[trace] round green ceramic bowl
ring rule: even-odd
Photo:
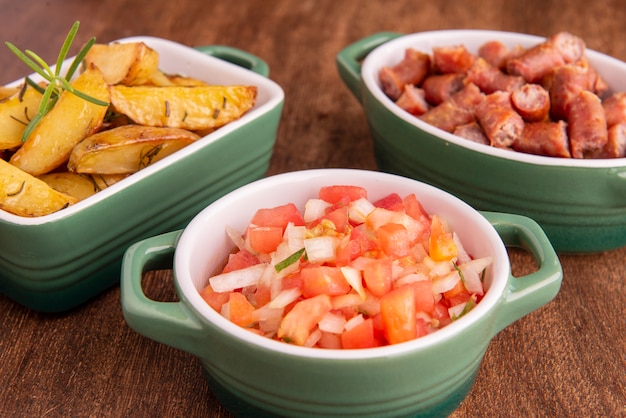
[[[499,40],[510,47],[517,45],[530,46],[542,42],[544,38],[514,33],[478,30],[445,30],[403,35],[392,33],[379,33],[360,40],[341,51],[336,58],[340,77],[363,106],[372,133],[377,161],[381,170],[417,179],[439,187],[457,196],[477,209],[520,214],[536,220],[546,232],[556,250],[560,252],[592,252],[615,249],[626,245],[626,158],[589,160],[563,159],[512,152],[474,143],[429,125],[399,108],[381,90],[378,74],[381,68],[399,62],[408,46],[431,54],[433,46],[465,45],[471,52],[488,40]],[[626,91],[626,63],[587,49],[587,57],[611,88],[617,91]]]
[[[0,210],[0,292],[19,303],[35,310],[46,312],[57,312],[71,309],[91,299],[104,290],[118,283],[122,256],[129,245],[141,239],[181,228],[206,205],[237,187],[264,176],[269,166],[284,101],[282,88],[268,78],[269,72],[267,64],[256,56],[234,48],[216,45],[193,48],[163,39],[150,37],[131,37],[118,42],[142,41],[160,53],[160,69],[168,73],[188,75],[215,84],[244,84],[257,86],[258,94],[256,106],[241,118],[217,130],[183,149],[70,207],[52,214],[35,218],[25,218]]]
[[[121,302],[126,321],[136,331],[150,338],[193,354],[200,358],[208,383],[220,401],[237,416],[342,417],[375,417],[444,416],[456,409],[470,390],[484,354],[492,337],[509,324],[552,300],[560,288],[562,272],[557,256],[543,231],[534,221],[522,216],[493,213],[480,213],[450,194],[412,179],[381,172],[341,169],[302,170],[265,178],[238,189],[208,206],[182,231],[162,235],[138,242],[127,250],[122,266]],[[407,343],[369,349],[337,350],[299,347],[260,336],[235,325],[208,306],[198,293],[234,248],[226,232],[226,226],[243,231],[256,209],[293,202],[300,207],[323,186],[337,183],[358,185],[367,188],[369,198],[374,200],[394,191],[401,195],[415,193],[428,212],[441,214],[457,233],[470,254],[479,257],[490,255],[495,259],[485,278],[486,295],[472,311],[441,330]],[[179,302],[159,302],[147,298],[142,290],[141,277],[145,270],[173,266]],[[539,267],[536,272],[520,278],[512,277],[506,246],[524,246],[535,256]]]

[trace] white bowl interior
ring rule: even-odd
[[[197,215],[186,228],[177,245],[174,263],[174,269],[179,290],[197,313],[236,336],[261,346],[286,353],[316,357],[355,358],[390,355],[440,342],[470,323],[486,315],[497,303],[505,288],[510,270],[508,256],[499,236],[486,219],[472,208],[452,195],[430,186],[411,179],[379,172],[344,169],[321,169],[300,171],[278,175],[259,180],[234,191],[213,203]],[[200,296],[198,291],[206,285],[209,277],[222,267],[228,255],[234,247],[225,231],[226,225],[242,232],[257,209],[273,207],[291,202],[302,208],[309,198],[316,197],[320,187],[335,184],[347,184],[363,186],[368,190],[368,196],[372,201],[393,192],[404,195],[414,192],[429,213],[443,215],[457,233],[470,253],[476,257],[490,255],[494,257],[494,262],[487,272],[486,287],[490,290],[473,311],[448,326],[429,335],[404,344],[364,350],[332,350],[298,347],[253,334],[233,324],[211,308]]]
[[[45,216],[29,218],[19,216],[0,210],[0,220],[18,224],[32,225],[55,221],[61,218],[67,217],[88,206],[96,204],[110,195],[137,182],[158,170],[162,170],[200,149],[205,147],[271,110],[284,100],[284,93],[281,87],[271,80],[252,71],[215,57],[206,54],[190,47],[164,39],[153,37],[138,36],[120,39],[116,42],[144,42],[159,53],[160,63],[159,67],[163,72],[190,76],[217,85],[221,84],[226,85],[240,84],[257,86],[257,100],[255,106],[239,119],[223,127],[156,163],[66,209]],[[73,57],[64,61],[64,70],[72,63]],[[20,85],[24,79],[18,79],[8,85]],[[31,77],[35,80],[42,80],[36,74]]]
[[[479,47],[487,41],[498,40],[510,47],[518,45],[529,47],[544,41],[546,38],[530,35],[510,32],[483,30],[442,30],[423,32],[402,36],[381,45],[368,54],[362,65],[361,74],[364,83],[369,91],[395,115],[420,129],[445,140],[482,153],[533,164],[580,167],[609,167],[626,166],[626,158],[610,159],[570,159],[550,157],[508,151],[472,142],[432,126],[403,110],[383,93],[378,73],[384,66],[392,66],[401,61],[407,48],[412,48],[431,54],[433,47],[464,45],[471,52],[476,53]],[[588,48],[585,53],[591,63],[608,84],[613,91],[626,91],[626,63]]]

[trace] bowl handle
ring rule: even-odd
[[[368,36],[348,46],[339,52],[336,58],[336,63],[340,76],[346,85],[359,102],[362,102],[361,83],[361,62],[367,54],[377,47],[387,42],[400,36],[402,34],[391,32],[382,32]]]
[[[525,216],[490,212],[481,212],[494,227],[507,247],[523,247],[532,254],[538,265],[537,271],[519,278],[509,274],[508,285],[495,320],[494,335],[510,324],[551,301],[557,294],[561,285],[563,274],[561,264],[555,251],[542,228],[533,220]]]
[[[194,347],[198,346],[196,341],[202,324],[182,302],[160,302],[149,299],[143,291],[141,282],[143,273],[152,270],[172,267],[175,247],[182,230],[178,230],[160,235],[137,242],[127,249],[122,260],[121,283],[121,303],[124,317],[129,326],[139,333],[158,342],[195,354]]]
[[[220,45],[207,45],[203,46],[196,46],[195,49],[206,54],[237,65],[250,70],[265,77],[269,77],[269,67],[267,63],[260,58],[245,51],[232,47]]]

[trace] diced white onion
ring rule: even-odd
[[[316,329],[310,333],[308,337],[305,341],[303,345],[306,347],[311,347],[315,346],[320,339],[322,335],[322,332],[318,329]]]
[[[245,268],[217,275],[210,278],[209,281],[211,287],[214,291],[219,293],[224,292],[228,292],[248,286],[255,285],[263,274],[267,267],[267,264],[262,263]]]
[[[308,260],[312,263],[323,262],[334,260],[335,258],[336,239],[334,237],[326,236],[321,236],[305,239],[304,241],[304,245]]]
[[[367,198],[360,198],[349,203],[348,210],[349,218],[356,223],[363,223],[368,215],[376,208]]]
[[[425,280],[429,280],[429,278],[424,274],[420,272],[416,273],[414,273],[408,274],[396,280],[393,284],[395,288],[400,287],[404,285],[413,283],[419,281]]]
[[[346,280],[359,295],[363,301],[366,297],[366,295],[363,286],[361,273],[358,269],[349,266],[345,266],[340,268],[343,275]]]
[[[459,268],[463,274],[464,284],[467,290],[471,293],[481,295],[485,292],[483,286],[480,276],[483,271],[492,261],[492,257],[484,257],[477,259],[471,260],[459,266]]]
[[[375,297],[370,291],[366,291],[366,297],[365,301],[358,306],[359,310],[364,313],[371,317],[377,315],[380,311],[380,302],[379,298]]]
[[[362,314],[358,314],[347,321],[344,327],[347,332],[356,326],[364,322],[365,320]]]
[[[303,242],[305,238],[306,230],[306,226],[296,226],[290,222],[286,227],[284,235],[284,239],[287,243],[291,254],[297,251],[303,247]]]
[[[267,304],[268,308],[275,309],[283,308],[284,307],[298,299],[302,295],[300,288],[295,287],[282,290],[280,293]]]
[[[303,217],[305,222],[311,222],[318,219],[325,214],[326,209],[332,205],[324,200],[318,199],[310,199],[306,202]]]
[[[321,331],[327,332],[335,334],[340,334],[343,332],[346,321],[345,317],[342,315],[329,312],[318,322],[318,326]]]
[[[245,248],[245,242],[242,236],[242,234],[237,231],[233,228],[227,225],[226,228],[226,232],[229,237],[231,240],[237,247],[240,250]]]
[[[251,315],[253,322],[259,322],[273,320],[278,319],[279,321],[282,319],[283,309],[281,308],[278,309],[272,308],[267,304],[254,310]]]
[[[471,260],[471,258],[464,248],[460,239],[456,233],[457,232],[453,232],[453,239],[457,248],[457,259],[459,263],[464,263]]]
[[[449,308],[448,307],[448,311],[450,318],[455,319],[459,317],[465,308],[467,303],[468,302],[464,302],[453,306]]]
[[[460,279],[460,276],[456,270],[455,270],[442,277],[433,280],[433,293],[437,294],[439,293],[443,293],[455,287],[457,283]]]

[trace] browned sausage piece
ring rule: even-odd
[[[550,78],[551,80],[549,89],[551,106],[550,114],[554,120],[565,119],[569,104],[574,97],[577,97],[580,91],[589,89],[589,80],[586,68],[577,65],[569,64],[555,69]]]
[[[569,129],[569,136],[572,158],[585,158],[588,154],[591,155],[600,151],[606,145],[608,138],[607,122],[600,98],[593,93],[587,90],[582,90],[576,97],[572,99],[568,107],[567,118]]]
[[[576,36],[568,32],[561,31],[548,38],[547,42],[553,45],[563,58],[566,63],[573,63],[579,60],[583,57],[586,47],[585,43],[582,38]]]
[[[490,143],[482,128],[478,123],[474,122],[470,122],[470,123],[456,127],[453,134],[468,140],[485,145],[489,145]]]
[[[413,115],[421,115],[429,110],[430,106],[426,100],[424,90],[413,85],[408,84],[404,86],[404,90],[400,97],[396,102],[398,106]]]
[[[391,67],[383,67],[380,72],[379,76],[383,90],[388,97],[395,101],[399,98],[403,91],[404,85],[409,84],[419,85],[428,74],[430,70],[431,62],[430,55],[411,48],[405,49],[405,55],[402,61]]]
[[[532,154],[554,157],[571,158],[566,122],[562,121],[552,122],[544,121],[538,122],[526,123],[521,136],[516,139],[512,144],[512,148],[517,151]]]
[[[607,125],[609,128],[615,125],[626,121],[626,92],[618,92],[620,93],[615,93],[607,98],[603,102],[603,107],[605,112],[605,116],[607,121]]]
[[[496,91],[512,91],[524,85],[526,81],[520,76],[515,76],[506,74],[496,67],[493,66],[485,60],[479,57],[468,72],[466,78],[465,77],[466,82],[471,82],[475,84],[486,94],[490,94]]]
[[[423,121],[444,130],[448,132],[453,132],[457,126],[463,125],[474,121],[474,107],[481,102],[483,96],[478,87],[473,84],[468,84],[461,90],[453,95],[448,99],[419,117]]]
[[[608,130],[608,139],[607,143],[604,148],[604,153],[603,158],[622,158],[626,157],[626,122],[622,122],[614,125]]]
[[[511,102],[511,92],[498,91],[484,97],[483,101],[475,107],[475,117],[485,132],[490,141],[491,145],[500,148],[509,148],[518,137],[521,136],[524,126],[524,122],[522,118],[513,108]]]
[[[554,68],[564,65],[565,62],[560,52],[551,43],[545,42],[528,49],[520,55],[508,60],[506,67],[509,74],[522,76],[525,80],[531,83],[537,83],[541,81],[543,77],[551,73]]]
[[[479,48],[477,52],[478,56],[482,58],[490,64],[495,67],[501,69],[505,68],[506,60],[509,56],[510,52],[509,48],[501,42],[496,40],[488,41],[483,44]]]
[[[451,46],[433,47],[433,65],[436,72],[444,74],[451,73],[466,73],[471,67],[476,57],[468,51],[464,45]]]
[[[462,74],[449,73],[451,74],[437,74],[428,76],[423,82],[421,86],[425,93],[426,100],[433,105],[437,105],[450,98],[455,93],[461,90],[464,86],[463,79],[465,75]]]
[[[548,91],[538,84],[533,84],[529,83],[513,91],[511,95],[511,100],[514,108],[526,122],[537,122],[547,120],[549,117],[550,105],[550,99]]]

